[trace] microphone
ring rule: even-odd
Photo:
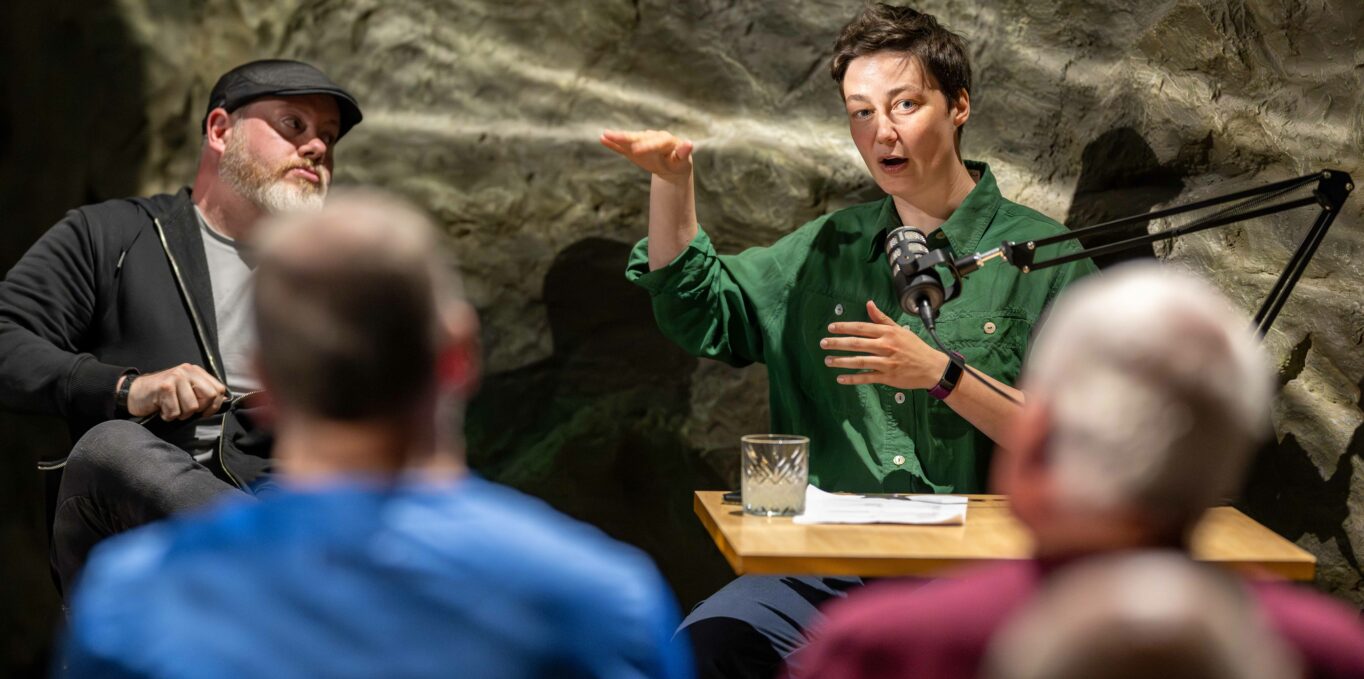
[[[931,266],[920,270],[919,259],[927,255],[929,251],[925,234],[914,227],[900,226],[887,233],[885,248],[892,275],[892,281],[901,309],[906,313],[918,315],[928,328],[933,326],[934,316],[946,297],[944,286],[939,275]]]

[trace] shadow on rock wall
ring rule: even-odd
[[[1249,471],[1245,491],[1237,506],[1279,534],[1301,545],[1309,538],[1316,545],[1336,545],[1332,550],[1312,549],[1319,556],[1317,582],[1332,592],[1357,600],[1364,594],[1364,585],[1360,577],[1361,568],[1352,546],[1349,524],[1351,518],[1350,495],[1356,460],[1364,459],[1364,424],[1356,429],[1346,449],[1329,471],[1319,469],[1294,435],[1288,434],[1278,441],[1271,439],[1258,450]],[[1313,338],[1309,335],[1293,349],[1286,366],[1279,372],[1279,389],[1300,375]],[[1363,379],[1359,385],[1360,393],[1364,394]],[[1358,404],[1364,408],[1363,394]]]
[[[1133,128],[1121,127],[1107,131],[1085,145],[1081,157],[1081,166],[1075,192],[1064,223],[1073,229],[1096,224],[1149,211],[1154,207],[1172,200],[1184,189],[1181,171],[1161,165],[1149,143]],[[1081,238],[1081,244],[1090,248],[1147,234],[1146,224],[1138,223],[1103,236]],[[1156,256],[1150,244],[1138,248],[1093,258],[1097,266],[1105,268],[1124,261]]]
[[[4,205],[4,227],[0,242],[0,271],[7,271],[29,246],[68,209],[87,203],[134,194],[146,155],[147,135],[142,55],[113,0],[53,0],[46,2],[0,2],[0,88],[0,205]],[[58,600],[48,572],[44,484],[56,478],[41,478],[33,462],[69,447],[63,424],[55,419],[0,412],[0,605],[0,677],[45,676],[53,631],[58,621]]]
[[[678,433],[688,413],[691,378],[697,362],[657,331],[647,293],[626,281],[622,272],[630,246],[614,241],[589,237],[559,252],[544,278],[543,297],[553,336],[553,355],[525,367],[488,376],[469,409],[467,427],[470,464],[483,475],[544,499],[559,509],[645,550],[657,561],[685,607],[711,593],[729,578],[727,567],[691,511],[691,490],[726,486]]]

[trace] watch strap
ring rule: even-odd
[[[132,384],[136,378],[140,376],[140,372],[135,369],[130,369],[124,373],[116,390],[114,396],[116,414],[120,417],[125,417],[130,415],[127,408],[128,401]]]
[[[938,383],[929,390],[929,395],[940,400],[947,398],[956,388],[964,371],[965,360],[962,355],[954,351],[948,351],[949,363]]]

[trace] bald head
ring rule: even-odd
[[[259,360],[264,379],[281,406],[326,419],[354,421],[395,417],[433,395],[437,387],[437,363],[444,344],[465,329],[458,326],[471,322],[460,299],[457,276],[430,220],[416,209],[392,196],[370,190],[338,191],[321,211],[284,216],[259,228],[255,307],[259,339]]]
[[[1194,562],[1176,551],[1092,558],[1059,573],[1033,602],[1008,623],[993,642],[986,664],[989,679],[1082,679],[1087,677],[1185,679],[1269,679],[1298,676],[1295,658],[1267,628],[1243,585],[1231,574]]]

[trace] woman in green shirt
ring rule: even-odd
[[[831,68],[846,110],[852,140],[886,198],[821,216],[768,247],[752,248],[738,255],[718,255],[697,222],[692,157],[695,144],[663,131],[603,132],[601,143],[651,173],[649,235],[633,252],[626,277],[650,291],[659,328],[691,353],[740,365],[761,361],[768,366],[773,431],[810,436],[810,483],[831,491],[984,492],[990,454],[1017,406],[978,380],[960,379],[948,394],[928,395],[945,375],[949,357],[929,344],[920,320],[899,310],[882,247],[888,230],[906,224],[927,233],[930,248],[948,248],[957,258],[1012,240],[1027,240],[1060,233],[1065,228],[1040,213],[1002,198],[989,167],[960,157],[960,132],[971,113],[969,60],[962,40],[931,17],[908,8],[872,4],[841,31]],[[856,583],[856,579],[744,577],[704,602],[683,622],[697,648],[702,675],[771,675],[772,664],[803,642],[803,628],[818,603]],[[1094,270],[1086,260],[1025,275],[1009,266],[987,267],[970,276],[959,298],[944,306],[936,326],[943,342],[1012,399],[1031,331],[1044,308],[1069,282]]]
[[[941,400],[928,395],[945,374],[949,357],[931,345],[919,319],[900,312],[881,245],[888,230],[904,224],[928,233],[930,247],[948,247],[958,257],[1011,240],[1037,239],[1064,230],[1054,220],[1003,198],[987,165],[961,160],[959,131],[970,115],[969,70],[964,53],[953,59],[948,41],[929,38],[908,49],[839,52],[832,65],[847,111],[851,137],[886,198],[819,217],[767,248],[753,248],[734,256],[717,255],[696,219],[691,142],[660,131],[603,133],[602,143],[652,173],[649,237],[636,248],[626,276],[650,291],[659,327],[689,352],[739,365],[763,361],[769,368],[773,431],[808,435],[811,440],[811,482],[828,491],[984,492],[989,454],[1016,406],[977,380],[964,378]],[[1014,389],[1033,324],[1047,303],[1070,281],[1094,269],[1085,261],[1026,275],[1006,265],[983,268],[964,283],[962,296],[944,307],[937,327],[945,344],[1017,401],[1023,396]]]

